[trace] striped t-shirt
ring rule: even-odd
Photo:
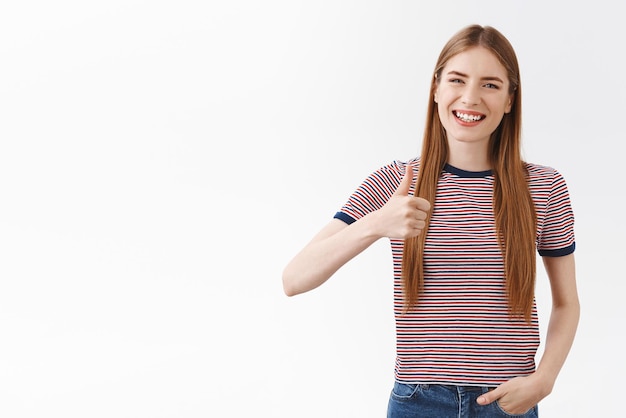
[[[396,352],[395,375],[397,382],[408,383],[495,386],[517,376],[527,375],[535,371],[535,355],[540,342],[536,304],[533,304],[531,323],[509,316],[504,277],[503,259],[496,237],[492,203],[494,177],[491,171],[469,172],[446,165],[440,177],[427,235],[424,256],[424,293],[420,295],[418,305],[407,313],[403,313],[403,294],[401,271],[403,239],[391,239],[394,280],[394,308],[396,327]],[[530,189],[537,213],[537,249],[541,256],[562,256],[574,252],[574,219],[566,183],[561,174],[552,168],[527,163]],[[372,173],[352,195],[335,217],[349,224],[382,207],[398,187],[408,164],[413,165],[415,177],[410,191],[412,195],[420,159],[414,159],[407,162],[396,161]]]

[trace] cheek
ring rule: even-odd
[[[447,110],[447,108],[439,103],[437,107],[437,111],[438,115],[437,116],[439,120],[446,130],[449,126],[451,117],[452,117],[450,113]]]
[[[437,112],[440,119],[441,119],[442,116],[445,115],[445,109],[443,109],[441,104],[439,103],[441,102],[437,102],[436,106],[437,108]]]
[[[458,97],[454,92],[447,89],[443,89],[439,88],[436,93],[436,99],[435,101],[438,105],[440,109],[446,108],[451,106],[455,102]]]
[[[447,103],[449,102],[447,102],[445,94],[438,93],[437,96],[437,100],[435,101],[438,111],[441,113],[446,111]]]
[[[493,104],[497,106],[493,108],[498,108],[502,109],[503,113],[509,113],[511,110],[512,104],[512,100],[509,96],[505,98],[499,98],[499,100]]]

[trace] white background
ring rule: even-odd
[[[502,31],[515,46],[522,70],[525,159],[559,169],[568,182],[576,216],[577,264],[582,316],[576,342],[552,394],[539,405],[543,417],[612,417],[624,409],[619,384],[626,372],[621,338],[624,334],[623,204],[621,176],[625,86],[621,61],[626,33],[618,2],[445,1],[424,3],[415,1],[77,1],[3,1],[0,7],[0,417],[89,417],[384,417],[392,383],[395,340],[391,307],[391,258],[387,242],[377,242],[317,290],[289,299],[282,292],[281,273],[288,260],[331,218],[365,176],[381,165],[414,157],[419,150],[432,71],[440,48],[454,32],[469,23],[490,24]],[[536,286],[544,331],[549,313],[549,290],[542,272]]]

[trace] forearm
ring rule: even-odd
[[[342,266],[364,250],[381,237],[380,235],[375,233],[369,215],[349,225],[345,225],[340,220],[335,220],[325,228],[293,258],[283,271],[283,285],[285,293],[290,296],[306,292],[319,286],[327,280]]]
[[[573,301],[568,304],[553,306],[547,333],[545,347],[541,360],[537,369],[537,374],[545,383],[548,393],[551,391],[559,373],[566,360],[574,340],[578,324],[580,311],[578,301]]]

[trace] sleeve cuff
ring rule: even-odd
[[[344,222],[349,225],[356,221],[355,219],[348,215],[343,212],[337,212],[334,216],[335,219],[338,219]]]
[[[551,250],[539,250],[539,254],[542,256],[553,257],[559,257],[568,255],[574,252],[575,250],[575,242],[573,243],[567,247],[559,249]]]

